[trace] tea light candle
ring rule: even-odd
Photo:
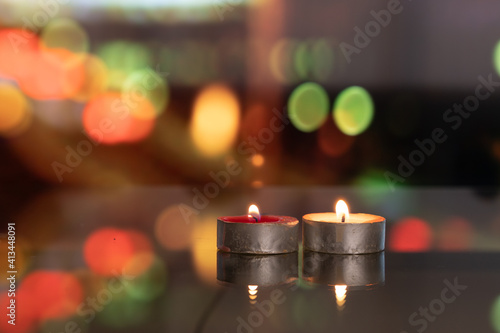
[[[379,216],[367,214],[350,214],[347,205],[343,200],[339,200],[335,208],[336,212],[316,213],[308,214],[303,216],[303,243],[304,249],[313,251],[340,254],[353,254],[376,253],[384,250],[385,246],[385,230],[386,222],[385,218]]]
[[[298,251],[298,221],[296,218],[285,216],[265,215],[261,216],[257,206],[251,205],[248,210],[248,214],[243,216],[227,216],[219,217],[217,221],[217,246],[219,250],[226,252],[260,254],[272,254],[293,252]]]

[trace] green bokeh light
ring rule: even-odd
[[[329,100],[327,93],[321,86],[315,83],[310,82],[299,85],[291,94],[288,103],[288,108],[289,116],[294,126],[298,129],[304,132],[311,132],[319,128],[324,122],[328,114]]]
[[[500,41],[498,41],[495,48],[493,58],[495,68],[499,76],[500,74]]]
[[[89,48],[89,39],[87,34],[83,28],[74,20],[66,18],[57,18],[50,21],[48,25],[42,30],[41,39],[44,45],[49,48],[64,48],[76,53],[88,52]]]
[[[137,326],[145,322],[149,319],[151,310],[150,303],[145,302],[134,299],[124,292],[121,292],[113,295],[112,301],[107,304],[102,304],[102,311],[96,313],[97,320],[107,326],[115,328],[123,328],[131,326]]]
[[[149,68],[142,69],[132,72],[127,78],[123,84],[122,95],[125,99],[144,98],[148,99],[153,105],[157,115],[161,114],[165,109],[167,105],[169,97],[169,91],[167,83],[164,78],[163,78],[153,70]]]
[[[498,296],[495,300],[492,307],[490,317],[491,315],[491,323],[496,332],[500,333],[500,296]]]
[[[330,45],[326,39],[320,39],[313,44],[311,48],[311,67],[312,73],[314,78],[320,81],[328,81],[332,74],[334,57],[333,49]]]
[[[342,91],[337,98],[334,105],[333,116],[338,127],[344,134],[353,136],[358,135],[368,128],[372,121],[374,113],[374,106],[370,95],[364,88],[357,86],[352,86]]]
[[[109,70],[109,88],[113,90],[121,90],[123,83],[131,73],[137,70],[143,69],[152,65],[152,55],[150,50],[145,45],[124,41],[117,40],[103,44],[97,51],[97,55],[104,61]]]
[[[144,273],[125,285],[125,289],[128,295],[134,299],[146,301],[150,301],[161,295],[165,289],[165,287],[167,280],[167,272],[164,264],[159,258],[155,258],[150,268]]]
[[[299,79],[303,79],[307,78],[310,59],[309,58],[308,46],[306,42],[300,42],[295,50],[294,59],[294,66],[296,74]]]

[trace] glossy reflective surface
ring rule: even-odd
[[[29,202],[16,204],[16,214],[10,223],[15,223],[16,241],[16,278],[17,324],[14,331],[2,318],[0,330],[11,332],[105,332],[114,331],[139,332],[148,331],[183,332],[355,332],[363,331],[386,332],[456,332],[495,332],[500,317],[498,302],[500,294],[500,205],[497,196],[468,189],[416,189],[384,193],[356,188],[315,188],[281,187],[252,190],[224,189],[204,207],[197,202],[191,187],[145,187],[108,191],[64,190],[45,193]],[[218,216],[243,214],[251,202],[257,204],[263,214],[289,215],[300,218],[303,214],[327,210],[339,198],[345,199],[352,211],[381,215],[387,218],[387,250],[373,257],[335,256],[300,251],[281,260],[279,256],[257,257],[216,253],[216,220]],[[1,302],[4,310],[9,302],[7,279],[3,276]],[[7,250],[7,241],[2,237],[2,253]],[[7,270],[2,262],[2,275]]]

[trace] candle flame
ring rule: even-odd
[[[335,210],[337,218],[337,220],[338,218],[341,222],[342,220],[343,215],[345,218],[343,222],[347,222],[349,218],[349,210],[347,205],[345,201],[341,200],[339,200],[336,204]]]
[[[337,305],[339,309],[342,309],[346,301],[347,291],[347,286],[345,285],[335,285],[334,287],[335,289],[335,293]]]
[[[253,204],[249,207],[248,211],[248,215],[251,219],[252,218],[256,219],[257,222],[260,221],[261,215],[260,215],[258,207],[256,205]]]
[[[254,305],[257,301],[258,285],[248,285],[248,289],[249,299],[250,304]]]

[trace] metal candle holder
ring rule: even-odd
[[[294,252],[298,251],[298,219],[291,217],[276,217],[280,222],[268,222],[246,223],[226,221],[219,218],[217,221],[217,248],[222,251],[236,253],[259,254],[274,254]]]
[[[384,250],[385,246],[385,236],[386,222],[385,218],[379,216],[366,214],[350,214],[354,218],[366,220],[368,222],[334,222],[322,221],[321,218],[326,215],[331,213],[316,213],[303,215],[303,245],[305,250],[317,251],[319,252],[339,254],[363,254],[380,252]]]

